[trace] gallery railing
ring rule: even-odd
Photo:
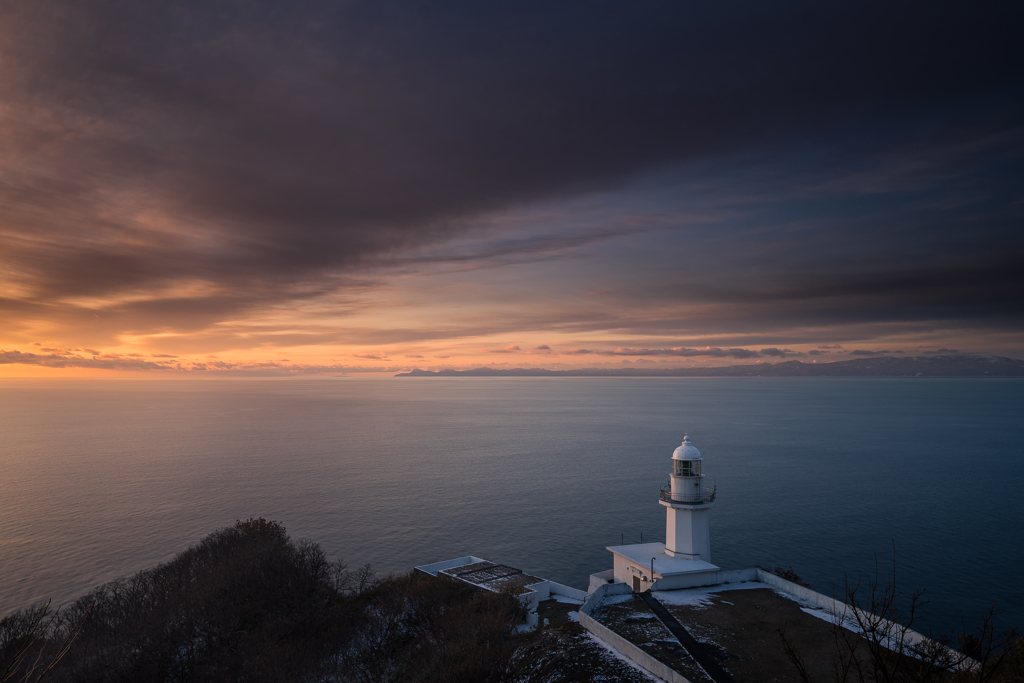
[[[701,493],[687,494],[678,493],[673,495],[670,489],[660,489],[660,500],[672,503],[676,503],[697,504],[714,502],[716,497],[716,488],[706,488]]]

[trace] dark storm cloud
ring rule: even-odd
[[[464,218],[498,207],[610,186],[650,168],[738,149],[770,138],[852,122],[858,127],[982,101],[991,113],[1019,104],[1019,9],[1013,5],[852,3],[444,3],[136,3],[43,2],[5,5],[3,24],[5,157],[0,198],[5,224],[3,247],[34,297],[99,296],[199,279],[231,289],[208,305],[213,318],[255,302],[287,299],[334,268],[350,267],[465,230]]]
[[[770,348],[764,348],[759,351],[760,356],[776,357],[779,358],[783,357],[800,356],[805,355],[802,353],[793,351],[789,349],[781,349],[772,347]]]

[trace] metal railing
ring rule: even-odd
[[[660,492],[660,500],[672,503],[697,504],[714,502],[716,497],[716,487],[713,488],[705,487],[702,493],[688,494],[679,494],[673,495],[670,489],[661,488]]]

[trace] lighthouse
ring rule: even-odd
[[[668,486],[660,490],[659,503],[666,508],[666,535],[664,544],[659,542],[612,546],[606,548],[613,553],[614,565],[609,577],[594,575],[593,580],[628,583],[637,592],[655,589],[667,590],[713,584],[717,583],[719,568],[711,563],[709,513],[715,502],[716,491],[704,486],[703,457],[686,434],[681,444],[672,452]]]
[[[702,461],[701,454],[685,435],[682,443],[673,453],[669,488],[661,490],[660,503],[666,507],[666,554],[673,557],[711,562],[710,544],[709,511],[714,504],[715,490],[708,490],[703,486]]]

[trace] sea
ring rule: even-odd
[[[0,616],[43,600],[66,604],[104,582],[168,560],[212,531],[254,516],[278,521],[295,537],[318,541],[331,557],[386,574],[453,557],[475,555],[583,589],[590,574],[611,568],[610,545],[664,540],[665,513],[657,494],[668,478],[671,454],[686,433],[703,454],[706,485],[718,487],[711,514],[712,561],[723,568],[789,567],[819,592],[842,596],[845,585],[894,579],[903,596],[923,588],[926,601],[913,626],[933,634],[973,627],[993,604],[1000,624],[1024,626],[1024,381],[992,379],[755,378],[334,378],[307,379],[102,380],[92,379],[0,379]]]

